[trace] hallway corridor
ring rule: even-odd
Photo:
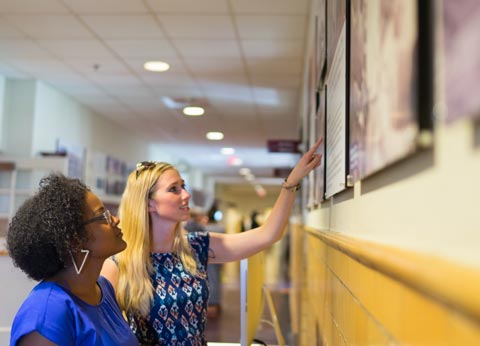
[[[240,291],[238,285],[223,285],[223,291],[221,311],[220,315],[216,319],[212,318],[208,319],[206,331],[206,337],[209,342],[224,342],[239,343],[240,339]],[[281,287],[270,287],[273,301],[277,314],[283,336],[287,345],[291,345],[290,338],[290,317],[288,301],[288,289]],[[270,324],[264,322],[259,325],[255,338],[264,342],[268,345],[277,345],[277,340],[274,329]],[[263,320],[272,320],[267,306],[265,305],[263,316]]]

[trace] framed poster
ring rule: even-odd
[[[309,72],[308,77],[309,89],[308,100],[309,104],[308,109],[308,113],[309,139],[308,148],[312,147],[315,142],[316,142],[317,138],[316,112],[317,106],[316,85],[317,81],[316,76],[316,52],[313,48],[310,53],[309,62]],[[316,184],[315,179],[315,172],[311,171],[308,177],[309,182],[308,186],[309,186],[307,203],[307,207],[311,209],[315,208],[319,203],[315,200],[315,188]]]
[[[478,0],[443,0],[443,40],[445,83],[446,119],[448,123],[463,117],[480,117],[480,99],[478,96],[478,83],[480,79],[480,4]]]
[[[423,0],[357,0],[351,2],[350,75],[349,154],[349,171],[353,182],[368,176],[416,151],[419,132],[419,78],[419,10],[418,2]],[[430,91],[422,89],[425,96]]]
[[[347,118],[348,73],[347,60],[348,52],[347,39],[348,25],[346,6],[346,1],[337,1],[329,0],[327,6],[327,56],[326,91],[326,109],[325,164],[326,168],[325,173],[326,177],[325,182],[325,198],[328,198],[341,191],[347,187],[346,181],[348,169],[347,164],[347,143],[348,139],[347,134],[348,127]]]
[[[315,182],[314,203],[318,205],[319,204],[324,201],[325,195],[325,142],[324,142],[319,146],[318,152],[322,154],[322,160],[320,165],[315,171]],[[325,120],[326,92],[324,86],[317,92],[318,100],[318,104],[316,116],[316,138],[323,137],[325,141]]]
[[[326,0],[318,0],[317,4],[315,20],[315,41],[316,53],[315,51],[316,59],[316,85],[318,88],[323,87],[326,69],[326,58],[327,54],[326,49],[326,34],[327,30],[326,23],[326,4],[327,6]]]

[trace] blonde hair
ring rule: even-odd
[[[119,214],[124,240],[128,243],[127,249],[117,255],[119,270],[119,279],[117,289],[117,299],[121,309],[127,313],[138,312],[146,317],[149,313],[153,299],[153,285],[149,276],[155,272],[150,260],[152,232],[148,208],[148,203],[161,175],[168,170],[176,170],[174,166],[161,162],[157,162],[148,167],[144,167],[139,171],[134,171],[129,175],[119,208]],[[193,275],[198,275],[197,266],[192,249],[179,223],[176,227],[173,248],[173,252],[178,255],[185,269]]]

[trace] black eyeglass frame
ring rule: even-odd
[[[113,225],[113,219],[111,214],[109,210],[104,210],[106,211],[99,215],[89,219],[82,223],[85,225],[95,222],[99,221],[104,220],[110,225]]]

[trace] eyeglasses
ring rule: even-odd
[[[157,162],[153,161],[143,161],[139,163],[137,163],[136,168],[136,179],[138,179],[139,174],[145,170],[151,169],[152,168],[156,166]]]
[[[113,221],[112,216],[109,210],[106,210],[105,212],[100,215],[97,216],[89,219],[84,222],[83,225],[85,225],[98,221],[105,220],[109,225],[113,225],[114,222]]]

